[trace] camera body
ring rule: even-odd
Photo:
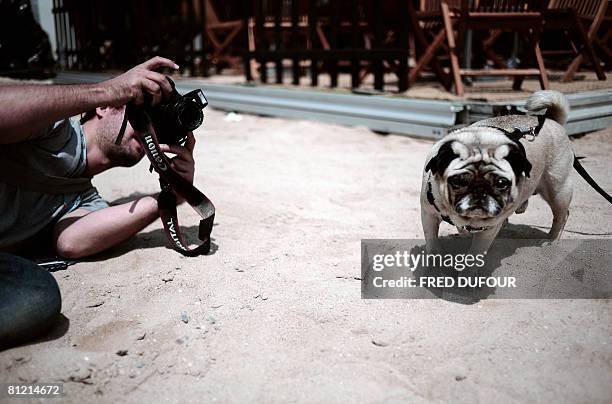
[[[187,133],[196,129],[203,123],[203,109],[209,104],[201,89],[194,90],[184,95],[179,94],[175,87],[175,83],[168,77],[167,78],[172,87],[172,91],[169,97],[154,106],[146,103],[145,109],[155,129],[159,143],[179,145],[183,145],[186,139]]]

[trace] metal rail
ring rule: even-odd
[[[456,124],[472,122],[513,110],[522,110],[525,100],[486,103],[482,102],[425,100],[383,95],[364,95],[335,91],[294,88],[279,88],[239,84],[214,84],[204,80],[192,79],[176,79],[177,89],[182,92],[197,88],[201,89],[205,92],[211,107],[222,110],[290,118],[315,120],[351,126],[362,125],[376,131],[436,139],[442,137]],[[573,93],[567,96],[571,109],[566,129],[570,135],[588,132],[612,126],[612,90]],[[64,72],[57,74],[56,83],[88,83],[97,82],[110,78],[109,74],[97,73]]]

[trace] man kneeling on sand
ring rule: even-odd
[[[99,84],[83,85],[0,85],[0,252],[0,345],[14,345],[44,332],[59,314],[61,302],[57,283],[49,273],[32,262],[11,254],[30,256],[49,246],[60,256],[73,259],[92,255],[107,249],[131,237],[158,217],[157,199],[151,195],[124,204],[109,206],[89,181],[92,177],[113,167],[130,167],[139,162],[145,154],[129,122],[120,145],[114,144],[124,118],[126,103],[142,104],[146,96],[154,105],[173,91],[165,76],[155,70],[164,67],[174,69],[179,68],[171,60],[155,57],[117,77]],[[189,133],[185,146],[160,145],[162,151],[177,154],[171,161],[175,171],[192,183],[194,174],[193,150],[196,139]],[[84,113],[80,121],[69,118]]]

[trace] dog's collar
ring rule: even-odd
[[[470,233],[475,233],[482,232],[488,230],[494,226],[487,226],[479,227],[467,225],[464,226],[458,226],[460,229],[466,231]]]

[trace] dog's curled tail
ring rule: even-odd
[[[553,120],[562,125],[566,123],[569,112],[569,103],[563,94],[557,91],[549,90],[541,90],[543,91],[538,91],[529,96],[526,103],[526,109],[530,112],[537,112],[546,109],[545,117]]]

